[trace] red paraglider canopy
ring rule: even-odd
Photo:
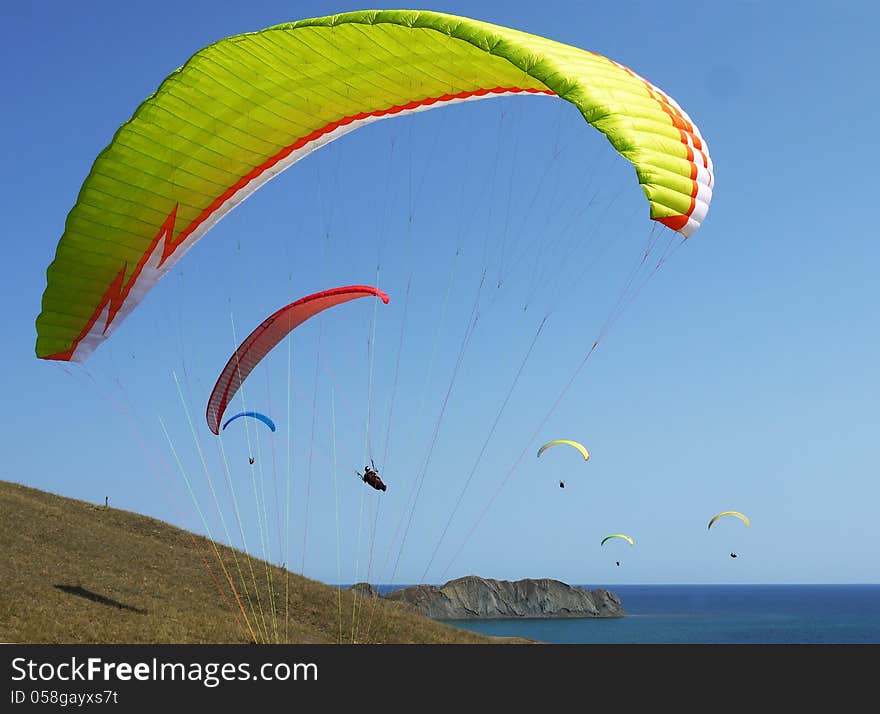
[[[232,355],[218,378],[207,404],[206,415],[208,426],[214,434],[218,434],[225,409],[255,366],[283,339],[295,328],[310,318],[329,308],[358,298],[372,295],[380,298],[387,305],[389,298],[385,292],[371,286],[355,285],[335,288],[309,295],[285,306],[268,317],[245,339]]]

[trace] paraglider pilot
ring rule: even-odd
[[[377,490],[386,491],[388,487],[384,483],[379,475],[372,458],[370,459],[371,466],[365,466],[363,475],[358,471],[356,471],[363,481],[372,487]]]

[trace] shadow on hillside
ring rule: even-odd
[[[134,612],[140,614],[147,614],[146,610],[127,605],[111,598],[95,593],[78,586],[62,584],[55,584],[55,588],[69,594],[73,595],[105,605]]]

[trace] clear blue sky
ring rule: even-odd
[[[284,342],[245,384],[246,406],[272,414],[278,433],[240,419],[222,438],[250,552],[271,557],[324,582],[440,580],[471,573],[497,578],[552,577],[575,583],[880,583],[878,419],[880,346],[876,201],[876,33],[880,12],[874,3],[731,3],[425,2],[419,6],[509,25],[607,55],[640,73],[677,100],[701,128],[716,166],[715,196],[706,223],[638,290],[567,391],[562,392],[620,298],[648,237],[679,243],[652,226],[632,169],[566,102],[545,98],[497,99],[373,124],[314,154],[259,191],[209,233],[84,365],[59,366],[34,357],[35,319],[63,222],[97,153],[161,80],[207,43],[281,22],[367,7],[349,2],[154,2],[4,3],[2,135],[6,137],[4,312],[5,377],[2,479],[143,513],[226,540],[241,544],[219,444],[204,423],[205,401],[237,340],[282,304],[324,288],[355,283],[377,284],[392,296],[388,306],[361,299],[296,330],[290,371]],[[368,443],[390,488],[381,496],[355,480]],[[536,448],[552,438],[577,438],[591,451],[589,463],[563,446],[535,459]],[[728,518],[707,531],[709,517],[728,508],[747,513],[753,526]],[[544,316],[548,318],[516,383],[516,374]],[[631,534],[635,547],[618,540],[598,547],[604,534]],[[480,316],[471,340],[462,339],[475,306]],[[265,505],[263,539],[253,485]],[[177,458],[206,520],[197,516]],[[288,473],[291,486],[290,521],[285,520]],[[213,501],[202,458],[219,498]],[[247,454],[258,456],[253,481]]]

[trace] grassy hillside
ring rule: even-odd
[[[399,643],[481,643],[510,641],[471,633],[430,620],[397,603],[358,597],[349,592],[293,574],[224,546],[215,546],[203,537],[138,514],[67,498],[0,480],[0,642],[53,643],[241,643],[253,641],[303,643],[368,642]]]

